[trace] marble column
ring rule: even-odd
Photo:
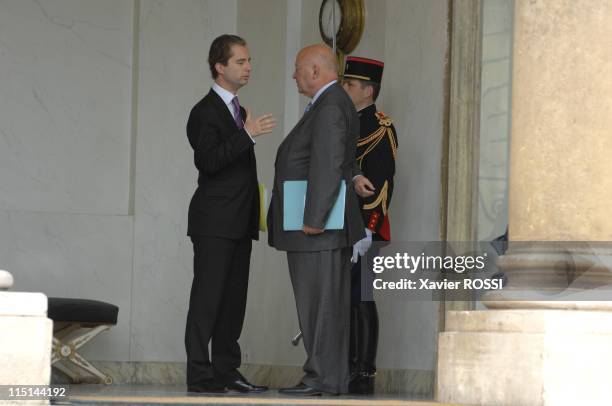
[[[612,178],[608,175],[612,169],[612,3],[606,0],[515,0],[509,202],[509,249],[497,264],[508,276],[509,283],[502,292],[490,293],[483,301],[490,311],[452,312],[439,341],[438,392],[440,401],[492,405],[552,405],[609,404],[612,400],[612,389],[607,381],[606,366],[612,363],[612,331],[608,327],[612,321],[612,307],[609,301],[612,283],[612,215]]]
[[[554,0],[524,1],[517,1],[514,40],[514,54],[509,218],[511,239],[518,241],[612,241],[612,175],[612,97],[612,3],[605,0]]]
[[[612,144],[612,3],[604,0],[517,0],[515,10],[509,200],[509,235],[511,242],[508,252],[500,259],[499,266],[509,277],[509,288],[501,295],[489,295],[489,307],[566,308],[569,304],[561,302],[588,297],[587,290],[612,283],[611,273],[612,205]],[[604,295],[593,294],[591,300],[599,300],[601,308],[608,308]],[[574,307],[593,308],[593,304],[576,300]],[[514,299],[506,303],[498,303],[496,299]],[[525,290],[540,294],[524,295]]]

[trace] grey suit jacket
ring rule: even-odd
[[[359,129],[359,119],[353,104],[349,97],[339,84],[335,83],[324,91],[287,136],[278,149],[275,164],[275,176],[271,202],[267,216],[269,244],[281,251],[321,251],[349,247],[365,236],[357,195],[354,191],[352,179],[356,171],[355,152]],[[346,180],[345,213],[344,230],[327,230],[320,235],[310,236],[300,231],[283,231],[283,182],[288,180],[308,180],[305,206],[304,223],[310,227],[323,228],[338,194],[341,180]]]

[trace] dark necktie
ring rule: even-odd
[[[240,114],[240,107],[239,102],[237,97],[234,97],[231,102],[233,107],[234,112],[233,114],[234,120],[236,124],[239,129],[242,129],[244,125],[243,122],[242,118]]]
[[[312,102],[309,102],[306,107],[304,113],[307,113],[312,107]]]

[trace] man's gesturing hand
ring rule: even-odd
[[[247,116],[245,121],[244,126],[247,132],[253,137],[269,133],[273,130],[276,125],[276,121],[271,114],[266,114],[254,119],[253,118],[249,109],[246,109]]]

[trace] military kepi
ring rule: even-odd
[[[346,59],[344,74],[344,78],[352,79],[356,79],[373,82],[381,85],[382,76],[384,67],[384,63],[380,61],[372,59],[352,56],[348,56]]]

